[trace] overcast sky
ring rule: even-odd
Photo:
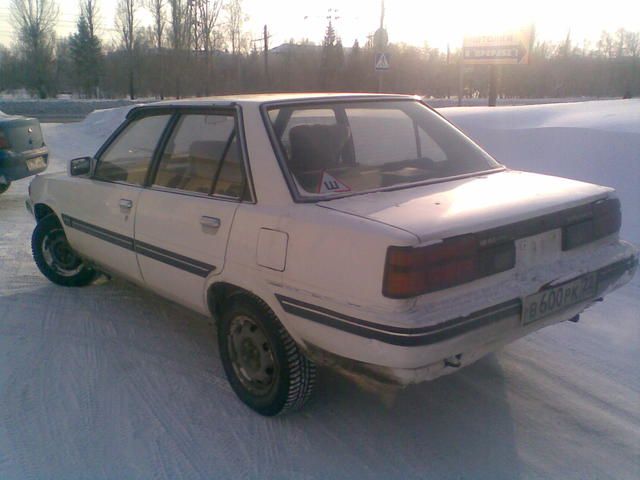
[[[525,2],[515,0],[449,0],[433,1],[387,0],[385,22],[390,42],[403,42],[421,46],[426,42],[435,47],[445,49],[448,42],[453,49],[459,46],[465,33],[485,33],[512,30],[534,22],[538,40],[560,41],[570,29],[573,42],[580,45],[585,38],[595,44],[602,30],[614,31],[621,27],[634,31],[640,31],[640,0],[609,0],[597,3],[586,0],[536,0]],[[263,25],[267,23],[272,34],[271,45],[275,46],[292,38],[299,40],[306,38],[317,43],[322,42],[328,9],[339,8],[334,25],[345,46],[351,46],[356,38],[362,44],[379,24],[380,0],[345,0],[335,1],[317,0],[310,2],[299,0],[244,0],[244,8],[249,18],[244,27],[256,38],[261,35]],[[64,37],[74,31],[79,9],[77,0],[57,0],[60,10],[57,32]],[[106,39],[114,36],[113,19],[117,0],[98,0],[101,13],[102,34]],[[14,37],[9,14],[11,0],[0,0],[0,44],[9,45]],[[140,17],[142,25],[149,22],[150,16],[141,8]]]

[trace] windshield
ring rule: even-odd
[[[283,163],[300,197],[311,198],[362,192],[400,185],[424,182],[494,169],[501,166],[481,149],[442,118],[416,100],[368,100],[363,101],[277,106],[268,109],[268,117],[278,142]]]

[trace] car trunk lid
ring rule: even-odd
[[[482,232],[513,224],[518,225],[519,237],[533,235],[556,227],[557,220],[550,219],[548,215],[567,210],[567,215],[581,214],[571,208],[605,198],[613,189],[557,177],[507,170],[491,174],[391,191],[383,191],[319,202],[320,206],[369,219],[396,227],[416,235],[422,244],[464,234]],[[527,225],[527,221],[535,218],[537,225],[533,228]]]
[[[19,117],[0,117],[0,130],[9,145],[9,150],[17,153],[21,153],[41,148],[45,145],[38,119]]]

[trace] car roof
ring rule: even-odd
[[[166,100],[137,106],[132,110],[138,110],[150,107],[193,106],[195,107],[214,106],[228,106],[238,104],[263,104],[267,103],[292,102],[324,100],[330,101],[338,99],[342,100],[355,99],[353,100],[372,99],[400,99],[419,98],[410,95],[388,94],[360,93],[259,93],[255,94],[247,94],[216,96],[191,98],[176,100]]]

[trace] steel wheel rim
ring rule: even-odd
[[[242,385],[251,393],[259,396],[263,396],[269,393],[275,384],[279,370],[274,354],[272,346],[266,334],[260,325],[248,316],[238,315],[231,320],[228,338],[228,348],[232,366],[237,377]]]
[[[54,229],[47,233],[42,240],[42,252],[45,263],[58,274],[65,277],[70,277],[75,275],[80,272],[83,266],[82,261],[73,251],[67,241],[62,229]]]

